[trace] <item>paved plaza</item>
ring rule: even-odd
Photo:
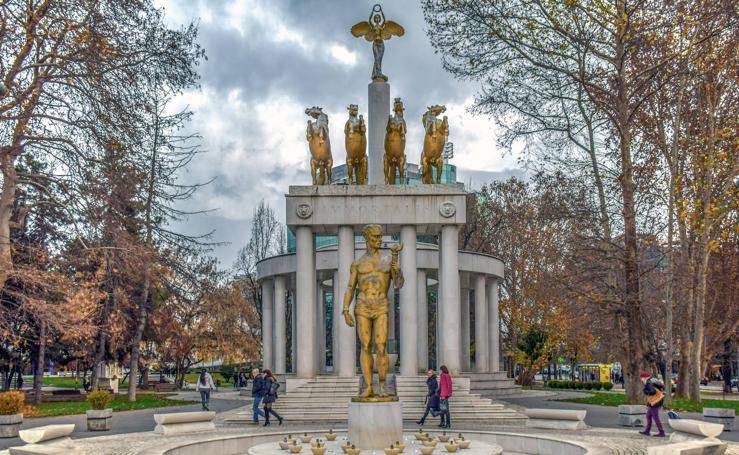
[[[637,430],[616,426],[617,408],[554,401],[558,399],[582,394],[570,392],[526,391],[518,395],[500,400],[520,413],[525,408],[576,409],[588,410],[586,422],[591,428],[583,431],[545,430],[467,422],[454,425],[451,432],[503,432],[562,439],[573,442],[579,442],[606,450],[598,453],[627,454],[646,454],[648,447],[667,443],[666,439],[648,438],[638,434]],[[200,410],[200,404],[114,413],[113,430],[105,433],[86,431],[85,415],[51,417],[25,420],[24,428],[61,423],[74,423],[76,431],[71,435],[76,445],[75,453],[79,455],[127,455],[140,454],[144,449],[162,444],[173,444],[199,440],[207,434],[163,436],[152,434],[154,426],[153,414]],[[217,412],[216,419],[217,431],[206,435],[210,437],[233,437],[247,435],[264,435],[275,434],[275,441],[286,433],[301,434],[305,432],[317,434],[330,428],[340,431],[346,427],[346,422],[286,422],[281,427],[275,424],[269,427],[241,423],[237,424],[228,423],[226,419],[251,408],[251,398],[239,396],[237,392],[225,390],[214,394],[211,401],[211,409]],[[23,445],[19,438],[0,440],[0,455],[7,454],[6,448]],[[739,442],[739,432],[723,432],[720,439],[730,442]],[[417,431],[418,427],[414,422],[405,421],[405,433]],[[183,399],[196,399],[196,392],[181,392],[177,397]],[[739,444],[731,444],[727,454],[739,455]],[[423,431],[437,430],[435,421],[429,420]],[[701,419],[700,414],[682,413],[685,418]]]

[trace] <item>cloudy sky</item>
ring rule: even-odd
[[[179,105],[189,105],[195,114],[191,128],[202,134],[205,153],[193,162],[185,178],[189,182],[215,180],[188,203],[186,209],[197,210],[215,209],[207,215],[193,216],[178,228],[191,234],[215,229],[214,240],[226,243],[214,250],[224,267],[232,265],[237,249],[248,241],[249,223],[254,206],[264,198],[284,220],[284,195],[290,185],[310,184],[307,144],[305,140],[305,106],[321,106],[328,115],[335,164],[344,163],[343,128],[349,104],[358,104],[366,119],[367,90],[373,61],[370,43],[349,34],[351,25],[367,19],[375,1],[356,0],[155,0],[165,10],[167,20],[175,27],[194,20],[199,22],[200,44],[205,48],[208,58],[201,66],[202,90],[187,93],[178,100]],[[475,187],[493,179],[522,174],[516,157],[496,149],[494,123],[489,119],[466,113],[478,86],[456,80],[444,71],[428,40],[421,8],[417,0],[393,0],[382,3],[386,17],[403,25],[406,33],[387,42],[382,71],[389,76],[392,97],[402,97],[406,108],[405,116],[409,129],[406,151],[409,161],[418,163],[422,145],[421,115],[427,105],[446,104],[450,125],[450,139],[455,145],[454,163],[459,168],[458,179]]]

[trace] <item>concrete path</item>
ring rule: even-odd
[[[589,396],[587,393],[571,392],[555,392],[545,397],[538,393],[534,396],[502,397],[498,400],[511,405],[516,410],[521,411],[525,408],[577,409],[587,410],[586,422],[589,426],[601,428],[609,428],[628,429],[628,427],[618,426],[617,421],[618,414],[617,407],[613,407],[554,401],[558,399]],[[739,431],[723,432],[719,438],[728,441],[739,441]],[[693,419],[702,420],[702,413],[680,413],[681,417]],[[665,427],[666,432],[670,432],[665,411],[661,411],[660,416]],[[640,430],[634,427],[634,433]]]
[[[162,413],[190,411],[198,411],[202,409],[200,403],[191,405],[177,406],[161,408],[154,408],[132,411],[114,412],[112,420],[112,430],[104,432],[88,432],[86,426],[86,415],[73,415],[25,419],[22,429],[30,428],[52,424],[75,423],[75,431],[72,435],[73,438],[83,438],[117,434],[152,431],[155,426],[153,414]],[[239,397],[238,393],[229,388],[219,392],[214,392],[211,396],[210,410],[220,413],[239,407],[251,402],[251,397]],[[8,439],[0,439],[0,450],[10,447],[22,445],[24,443],[18,438],[10,438]],[[174,398],[186,400],[201,400],[198,392],[179,392]]]

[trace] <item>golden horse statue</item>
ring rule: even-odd
[[[427,112],[423,115],[422,120],[425,131],[424,144],[421,159],[422,183],[427,184],[440,183],[443,166],[443,151],[449,132],[448,118],[444,115],[443,119],[439,119],[438,115],[446,111],[446,107],[442,105],[434,105],[427,108]],[[434,183],[433,170],[434,166],[437,171],[436,180]]]
[[[346,160],[348,180],[348,184],[353,184],[356,176],[356,185],[365,185],[367,181],[367,172],[368,158],[366,152],[367,143],[366,132],[366,126],[363,116],[358,114],[358,105],[352,104],[348,107],[349,117],[344,127],[346,154]]]
[[[322,108],[315,106],[310,108],[306,108],[305,113],[314,119],[314,121],[308,120],[307,124],[306,137],[309,144],[309,148],[311,155],[311,172],[313,185],[318,185],[331,184],[331,175],[333,163],[330,142],[328,124],[328,116],[322,112]],[[317,174],[320,170],[320,176]]]
[[[385,184],[396,184],[396,175],[399,175],[399,183],[404,183],[404,176],[406,157],[404,152],[406,139],[406,123],[403,117],[404,108],[401,98],[395,98],[393,108],[395,115],[389,116],[386,128],[386,134],[384,144],[385,151],[384,160],[384,166]]]

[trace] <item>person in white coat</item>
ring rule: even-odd
[[[202,369],[198,380],[196,388],[200,393],[201,397],[202,409],[204,411],[209,411],[210,392],[216,389],[211,375],[204,369]]]

